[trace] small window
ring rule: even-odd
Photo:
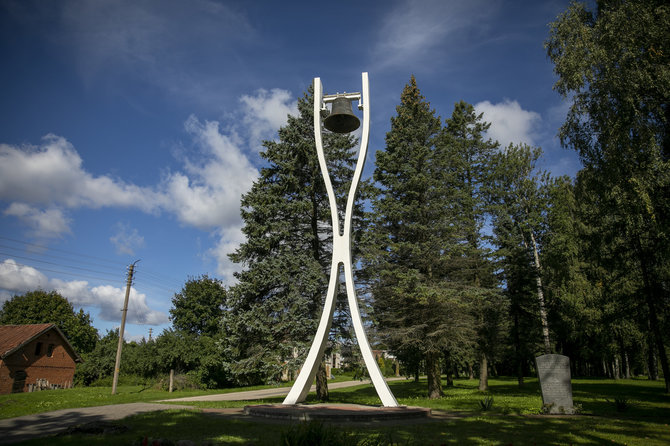
[[[54,344],[49,344],[48,346],[47,353],[47,357],[52,357],[54,349]]]
[[[42,346],[42,342],[37,342],[35,348],[35,356],[39,356],[41,353]]]

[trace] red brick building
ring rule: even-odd
[[[62,332],[53,324],[35,324],[31,325],[8,325],[0,326],[0,394],[14,393],[55,388],[68,388],[72,386],[76,363],[82,361]]]

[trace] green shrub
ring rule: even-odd
[[[173,391],[192,390],[199,390],[203,388],[202,384],[198,380],[192,373],[189,372],[185,374],[175,374],[173,380]],[[169,375],[163,377],[157,381],[155,387],[158,390],[169,391]]]
[[[634,402],[625,397],[615,397],[613,401],[611,401],[607,399],[606,401],[610,403],[613,403],[617,412],[625,412],[627,411],[631,408],[635,406]]]
[[[480,409],[483,411],[487,411],[491,409],[493,405],[493,398],[492,396],[488,396],[483,399],[479,401]]]

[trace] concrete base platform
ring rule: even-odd
[[[327,422],[367,422],[406,419],[428,418],[432,412],[429,408],[404,406],[396,407],[381,407],[346,404],[287,405],[279,404],[273,405],[257,405],[244,407],[244,413],[248,415],[268,418],[303,421],[317,420]]]

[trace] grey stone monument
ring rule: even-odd
[[[575,409],[573,403],[571,381],[570,364],[569,357],[556,354],[549,354],[536,357],[536,366],[542,394],[543,406],[548,414],[575,414]]]

